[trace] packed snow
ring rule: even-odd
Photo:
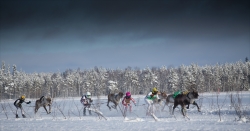
[[[16,109],[13,104],[15,100],[1,100],[0,119],[0,130],[3,131],[79,131],[88,131],[95,130],[110,131],[117,130],[121,131],[126,130],[142,131],[149,130],[159,131],[174,130],[200,130],[204,131],[208,130],[219,131],[229,130],[245,131],[250,130],[250,124],[249,120],[250,112],[250,92],[241,92],[219,93],[201,93],[199,97],[196,101],[201,108],[201,112],[198,112],[196,107],[190,104],[190,109],[187,110],[187,114],[190,120],[183,117],[180,111],[180,107],[175,109],[175,116],[169,114],[169,109],[166,105],[162,111],[164,101],[160,104],[155,104],[154,114],[157,118],[157,122],[152,116],[146,116],[146,112],[147,104],[145,106],[144,95],[131,95],[137,101],[137,106],[133,105],[132,112],[127,112],[125,118],[121,112],[124,110],[121,104],[117,107],[117,110],[112,108],[111,112],[107,106],[107,96],[102,96],[98,98],[93,96],[92,114],[91,116],[87,110],[86,116],[83,116],[83,107],[80,102],[80,97],[66,98],[53,98],[52,112],[48,115],[42,106],[39,110],[37,114],[34,114],[35,99],[26,98],[26,101],[31,101],[31,104],[22,104],[24,108],[27,118],[15,118],[15,113]],[[236,110],[231,103],[231,94],[237,102],[240,102],[239,110],[242,111],[241,118],[236,114]],[[21,116],[21,111],[18,109],[18,115]]]

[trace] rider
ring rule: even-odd
[[[86,114],[86,108],[90,108],[91,104],[93,101],[91,98],[91,94],[92,93],[88,92],[80,98],[82,99],[80,100],[84,107],[83,113],[85,117]],[[93,115],[91,113],[91,110],[89,110],[89,115]]]
[[[25,96],[23,95],[15,101],[14,104],[17,109],[16,112],[16,118],[20,118],[19,117],[17,113],[19,107],[21,110],[21,111],[23,118],[26,118],[25,114],[24,116],[24,111],[22,105],[23,102],[27,104],[30,104],[32,102],[30,101],[26,102],[25,100]]]
[[[125,110],[126,112],[129,105],[130,109],[130,113],[132,110],[132,104],[131,106],[130,101],[132,101],[136,107],[136,103],[135,100],[131,97],[131,93],[130,92],[126,92],[126,96],[123,98],[122,103],[125,107]]]
[[[153,109],[153,102],[155,99],[159,99],[158,100],[159,103],[161,101],[158,95],[158,91],[156,87],[155,86],[149,94],[147,94],[147,95],[144,100],[145,100],[145,101],[148,105],[147,111],[146,114],[147,115],[151,114],[150,113],[150,109],[152,108]],[[151,111],[153,112],[153,110]]]

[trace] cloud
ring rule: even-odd
[[[191,63],[207,64],[211,63],[231,61],[236,61],[249,55],[250,20],[249,15],[248,1],[211,1],[207,0],[199,1],[119,1],[105,1],[94,0],[90,1],[64,1],[60,2],[54,1],[1,1],[1,20],[0,32],[1,42],[0,48],[1,55],[0,60],[15,64],[28,71],[50,71],[59,69],[76,68],[80,67],[89,68],[96,66],[110,67],[114,68],[118,67],[137,66],[137,67],[171,65],[177,66],[183,64],[189,65]]]

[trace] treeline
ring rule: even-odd
[[[178,90],[190,90],[194,89],[200,92],[215,92],[219,91],[223,92],[228,91],[243,91],[250,90],[250,62],[244,62],[240,61],[235,63],[218,64],[213,66],[203,66],[201,67],[195,64],[188,66],[183,65],[177,68],[165,68],[167,67],[155,68],[157,67],[143,69],[127,67],[126,69],[114,69],[116,70],[95,67],[91,69],[83,71],[79,69],[75,70],[69,69],[63,72],[49,73],[26,73],[22,71],[17,71],[15,64],[11,67],[2,62],[0,73],[0,89],[1,99],[14,99],[24,94],[29,98],[38,98],[43,95],[49,95],[52,97],[63,97],[80,96],[89,90],[94,96],[107,95],[110,91],[110,89],[117,89],[124,92],[129,91],[133,94],[147,94],[153,87],[157,87],[161,91],[166,91],[168,94]]]

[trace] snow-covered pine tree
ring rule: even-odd
[[[177,87],[180,87],[177,85],[178,83],[179,78],[177,74],[173,68],[171,68],[170,71],[168,78],[168,88],[169,92],[173,93],[180,90],[181,89]]]

